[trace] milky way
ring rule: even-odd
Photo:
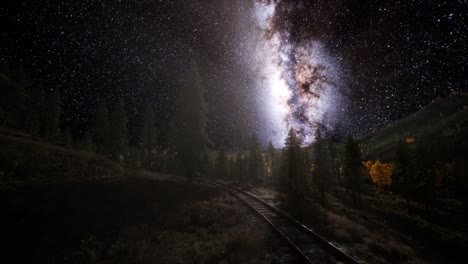
[[[271,122],[274,133],[269,137],[278,145],[282,145],[288,130],[292,128],[298,135],[301,141],[305,146],[313,141],[316,128],[320,126],[331,128],[335,123],[345,106],[341,91],[344,87],[341,81],[337,63],[328,54],[326,48],[320,41],[307,38],[297,42],[291,40],[288,28],[281,30],[275,27],[274,21],[276,5],[273,1],[263,2],[255,3],[254,17],[256,24],[256,37],[257,45],[255,51],[255,59],[254,64],[258,76],[263,98],[267,103],[266,113]]]
[[[240,128],[247,136],[256,131],[264,147],[270,139],[278,147],[283,145],[288,128],[294,128],[305,145],[313,141],[318,125],[356,135],[363,135],[412,113],[454,90],[467,90],[468,80],[466,1],[428,0],[399,1],[347,0],[179,0],[164,1],[144,0],[135,1],[89,0],[76,1],[16,0],[0,5],[0,71],[7,65],[24,64],[29,86],[43,86],[49,90],[60,88],[63,96],[63,129],[68,128],[79,137],[93,124],[96,107],[101,101],[108,101],[110,109],[118,98],[124,98],[129,119],[130,143],[138,144],[144,107],[149,103],[154,107],[160,136],[160,143],[164,144],[169,123],[176,109],[176,101],[189,63],[194,60],[198,62],[206,92],[210,121],[207,132],[215,142],[232,146],[235,131]]]

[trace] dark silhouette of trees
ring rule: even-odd
[[[126,152],[128,148],[128,132],[127,123],[128,121],[123,100],[121,98],[114,107],[113,111],[110,117],[110,131],[109,135],[110,139],[110,146],[112,157],[117,160],[122,159]]]
[[[98,107],[96,112],[95,123],[93,130],[93,134],[94,142],[96,145],[96,150],[98,154],[106,155],[111,153],[111,150],[110,143],[111,145],[110,136],[109,111],[108,110],[105,102],[101,102]]]
[[[307,187],[306,176],[306,166],[304,158],[299,142],[295,133],[291,127],[285,144],[285,152],[283,156],[282,168],[282,172],[280,184],[285,184],[287,187],[280,188],[284,190],[285,188],[289,198],[298,199],[302,199],[306,192]]]
[[[235,180],[241,183],[245,181],[247,173],[246,171],[247,167],[245,163],[245,159],[242,152],[244,150],[245,138],[245,134],[242,123],[239,121],[236,125],[233,135],[233,149],[234,153],[238,152],[233,159],[233,168],[231,172],[232,180]]]
[[[313,163],[313,172],[312,176],[313,182],[318,191],[320,195],[320,200],[323,206],[325,202],[325,194],[329,189],[331,183],[330,181],[331,175],[329,159],[326,142],[322,135],[321,129],[318,129],[316,135],[316,140],[313,145],[314,160]]]
[[[185,176],[190,183],[194,175],[201,173],[201,161],[203,154],[206,150],[207,146],[211,144],[211,141],[206,133],[207,117],[207,105],[204,96],[204,89],[197,65],[193,63],[190,67],[187,78],[182,85],[182,90],[179,97],[176,114],[171,131],[170,141],[172,145],[176,150],[178,162],[183,168]]]
[[[331,180],[330,178],[331,185],[334,190],[336,195],[339,195],[339,186],[343,184],[342,183],[340,172],[340,161],[338,156],[337,153],[336,147],[333,141],[329,140],[328,143],[329,158],[330,162],[330,166]]]
[[[26,114],[25,119],[25,131],[34,137],[40,137],[42,128],[41,124],[44,123],[45,115],[45,96],[43,88],[40,84],[39,86],[31,88],[26,98],[27,104]]]
[[[152,107],[148,104],[145,110],[144,117],[144,123],[143,128],[141,133],[141,137],[142,145],[144,156],[143,160],[146,161],[145,164],[148,168],[152,168],[153,156],[152,154],[157,142],[157,133],[155,121],[155,116]]]
[[[268,145],[267,152],[267,156],[269,168],[270,171],[269,172],[270,179],[274,181],[277,181],[279,176],[279,167],[278,156],[276,153],[276,151],[271,141],[270,140]]]
[[[46,102],[46,110],[45,120],[44,139],[51,142],[56,142],[59,140],[60,132],[60,127],[59,129],[60,124],[61,108],[62,107],[60,93],[58,89],[54,89],[47,97]]]
[[[249,180],[254,181],[256,181],[261,178],[262,174],[262,165],[263,167],[261,152],[257,136],[255,133],[253,133],[250,140],[249,146],[248,167],[248,174]]]
[[[12,69],[7,65],[3,66],[3,71],[0,76],[0,84],[1,104],[2,124],[14,128],[21,129],[25,129],[26,124],[25,123],[26,95],[26,76],[23,64],[18,64]]]
[[[361,182],[360,175],[362,170],[361,153],[358,143],[354,140],[352,136],[348,135],[346,138],[343,156],[343,173],[346,187],[351,191],[353,201],[356,206],[362,207],[361,196]]]
[[[236,157],[235,168],[235,170],[236,180],[240,182],[241,183],[243,183],[245,179],[247,165],[246,167],[246,161],[241,152],[239,152]]]

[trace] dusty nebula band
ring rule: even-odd
[[[275,133],[271,136],[273,141],[278,144],[284,141],[287,132],[291,127],[296,131],[303,145],[310,144],[314,139],[315,130],[319,125],[331,128],[336,121],[345,106],[344,98],[340,93],[344,86],[340,79],[339,65],[327,52],[326,48],[320,41],[307,37],[293,40],[287,26],[278,26],[275,15],[279,8],[275,1],[256,1],[254,11],[257,34],[255,56],[255,65],[258,78],[258,84],[268,100],[266,109]]]

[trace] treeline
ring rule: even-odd
[[[19,65],[12,69],[4,65],[0,69],[0,103],[0,125],[20,129],[36,137],[40,137],[51,142],[57,142],[64,139],[59,130],[61,110],[61,105],[60,92],[56,89],[47,91],[41,86],[31,86],[27,83],[23,66]]]
[[[104,102],[100,105],[96,115],[96,123],[94,127],[85,130],[84,134],[79,138],[73,138],[71,130],[62,123],[62,99],[60,90],[56,88],[52,89],[46,89],[41,85],[29,85],[26,78],[23,66],[19,65],[12,69],[4,65],[1,70],[0,75],[0,89],[2,96],[0,100],[0,125],[24,131],[34,137],[39,138],[54,144],[62,145],[66,147],[95,152],[116,157],[120,154],[125,152],[128,145],[127,119],[122,99],[115,105],[112,114],[108,115],[107,107]]]
[[[455,151],[449,156],[444,155],[442,151],[430,144],[423,144],[420,142],[415,142],[414,138],[409,138],[398,143],[392,160],[382,161],[378,160],[374,161],[370,160],[364,163],[364,175],[380,188],[398,193],[404,197],[406,201],[408,213],[411,213],[411,201],[417,201],[425,204],[426,212],[431,212],[436,204],[436,198],[440,196],[453,196],[466,197],[466,191],[468,191],[468,161],[466,153],[460,152],[457,155]]]
[[[269,184],[289,199],[296,201],[315,196],[319,198],[321,202],[325,203],[326,193],[331,192],[338,193],[340,187],[344,187],[351,196],[356,205],[360,206],[362,185],[361,177],[362,167],[360,152],[358,144],[352,137],[348,137],[344,143],[342,150],[337,150],[337,144],[318,129],[315,144],[303,148],[294,130],[290,129],[283,149],[275,149],[270,141],[266,150],[261,149],[255,134],[251,137],[247,150],[239,149],[227,155],[224,150],[220,150],[212,167],[211,177],[218,179],[255,184],[260,183]]]
[[[327,192],[337,195],[349,194],[356,206],[362,206],[361,193],[365,191],[364,184],[375,183],[381,188],[396,192],[406,197],[409,209],[411,200],[423,201],[429,210],[433,207],[436,196],[444,188],[451,188],[463,193],[468,189],[466,173],[466,156],[460,156],[449,162],[438,156],[438,152],[429,145],[414,144],[414,140],[400,143],[392,161],[365,161],[361,156],[362,151],[358,141],[349,136],[340,142],[333,140],[329,132],[323,128],[317,129],[315,142],[310,146],[302,147],[294,131],[290,129],[283,149],[275,149],[271,143],[263,150],[255,133],[247,137],[240,124],[233,134],[232,148],[228,151],[224,144],[214,145],[206,133],[208,108],[204,96],[204,87],[196,64],[191,64],[176,103],[176,113],[167,130],[167,141],[161,144],[157,120],[151,105],[147,105],[143,114],[143,122],[138,144],[129,144],[128,120],[123,99],[118,100],[111,109],[106,102],[101,102],[97,108],[94,123],[80,138],[73,138],[71,130],[61,124],[62,105],[60,91],[27,84],[23,68],[19,66],[12,69],[3,66],[0,72],[1,103],[0,108],[0,125],[15,128],[55,144],[90,152],[112,158],[132,168],[144,168],[155,171],[183,175],[190,181],[195,177],[205,177],[242,183],[269,184],[289,198],[296,200],[316,196],[322,203],[326,203]]]
[[[2,95],[0,102],[0,125],[24,131],[32,136],[69,148],[92,152],[117,160],[130,167],[139,168],[143,167],[157,171],[175,173],[186,176],[189,180],[207,170],[204,164],[208,164],[208,147],[214,145],[206,134],[207,114],[207,107],[204,96],[204,90],[197,66],[194,62],[190,67],[186,79],[183,83],[177,104],[177,112],[168,129],[168,139],[165,145],[159,144],[158,132],[156,118],[151,104],[147,105],[143,114],[143,122],[138,144],[129,145],[128,117],[123,99],[119,99],[111,109],[105,101],[100,103],[96,110],[94,125],[86,129],[81,138],[73,138],[71,129],[67,128],[61,121],[62,113],[62,101],[59,89],[46,89],[39,85],[28,85],[22,64],[12,69],[3,63],[0,69],[0,91]]]
[[[468,186],[466,157],[462,156],[456,158],[451,162],[447,162],[438,151],[429,145],[417,144],[410,140],[399,143],[392,160],[384,162],[379,160],[373,161],[364,159],[359,141],[351,136],[346,137],[340,141],[333,139],[326,130],[319,128],[316,133],[316,140],[312,145],[302,148],[294,131],[290,130],[283,149],[274,149],[271,143],[267,149],[260,149],[255,134],[251,138],[247,149],[241,149],[228,153],[221,147],[211,166],[211,173],[207,173],[213,178],[244,183],[262,183],[269,184],[290,199],[296,201],[313,197],[323,204],[327,202],[327,193],[336,196],[349,196],[356,207],[362,207],[362,194],[370,190],[369,186],[375,184],[378,188],[400,194],[406,201],[408,213],[412,210],[411,201],[424,204],[428,214],[432,211],[436,204],[436,197],[450,193],[454,194],[465,195]]]

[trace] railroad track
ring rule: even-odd
[[[322,237],[306,226],[297,221],[281,211],[255,196],[249,193],[233,187],[213,181],[205,181],[217,186],[229,192],[238,198],[270,225],[272,226],[275,231],[279,233],[282,238],[295,250],[302,259],[304,263],[359,263],[358,261]]]

